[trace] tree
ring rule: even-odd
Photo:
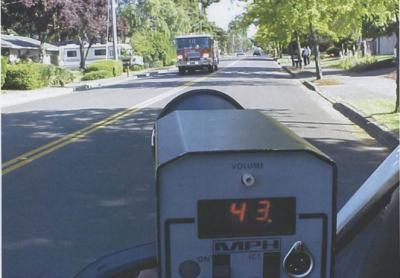
[[[322,79],[322,71],[320,63],[319,43],[322,37],[329,38],[335,41],[352,36],[356,36],[360,39],[362,28],[362,23],[365,18],[377,17],[383,22],[387,22],[388,18],[393,18],[393,12],[397,10],[394,4],[399,2],[396,0],[378,1],[374,0],[289,0],[285,1],[267,0],[260,0],[252,2],[245,16],[247,23],[254,23],[260,27],[259,30],[269,33],[269,37],[274,37],[279,39],[287,37],[291,40],[295,39],[299,49],[299,37],[304,36],[308,36],[313,46],[316,68],[316,79]]]
[[[44,46],[47,39],[50,35],[54,33],[57,27],[57,20],[65,2],[61,0],[21,0],[17,1],[13,0],[2,0],[1,3],[2,26],[8,28],[14,28],[21,34],[29,34],[31,37],[34,33],[38,35],[40,43],[39,50],[39,57],[42,63],[45,55],[45,48]]]
[[[248,50],[250,47],[250,42],[247,37],[247,25],[244,24],[243,17],[241,16],[237,16],[229,23],[228,27],[227,38],[228,36],[227,48],[228,46],[228,51],[232,53],[239,50]]]
[[[107,26],[107,0],[65,0],[63,8],[60,17],[60,23],[68,37],[76,38],[80,47],[80,68],[84,70],[87,56],[92,45],[98,41],[106,32]],[[85,46],[87,47],[85,53]]]

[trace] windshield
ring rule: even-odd
[[[210,46],[210,38],[206,37],[196,37],[194,38],[182,38],[176,39],[177,49],[194,48],[209,48]]]

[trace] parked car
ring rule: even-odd
[[[259,49],[255,49],[253,52],[253,56],[261,56],[261,51]]]
[[[244,56],[245,54],[246,53],[242,50],[240,50],[236,52],[236,56]]]

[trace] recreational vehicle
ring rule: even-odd
[[[59,47],[60,66],[71,68],[78,68],[80,64],[80,50],[79,45],[75,44],[68,44]],[[109,59],[113,59],[114,55],[112,44],[95,44],[90,47],[87,57],[86,61],[86,65],[88,65],[95,61],[100,60]],[[133,55],[132,47],[128,44],[118,44],[118,56],[120,60],[127,61],[132,65],[143,65],[143,57],[135,55]],[[86,45],[85,50],[86,54],[87,47]]]

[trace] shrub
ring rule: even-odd
[[[32,64],[27,64],[9,65],[7,72],[6,79],[4,87],[10,89],[20,89],[27,90],[34,89],[46,86],[49,84],[49,67],[45,65],[41,64],[31,63]]]
[[[74,75],[72,72],[66,69],[58,67],[54,67],[52,70],[50,79],[49,84],[53,86],[64,86],[64,85],[73,81],[74,81],[75,76]]]
[[[113,73],[107,70],[99,70],[97,71],[92,71],[85,73],[83,77],[82,76],[82,80],[86,81],[87,80],[94,80],[106,78],[113,77]]]
[[[135,64],[137,65],[132,65],[128,68],[132,71],[136,71],[143,70],[144,68],[144,66],[143,65],[139,65]]]
[[[1,87],[3,87],[4,83],[5,83],[7,70],[8,57],[2,56],[1,59]]]
[[[158,68],[163,67],[163,61],[157,60],[155,61],[154,61],[149,65],[153,68]]]
[[[123,70],[123,66],[121,61],[109,60],[99,60],[101,61],[96,61],[89,65],[86,71],[85,70],[86,73],[98,71],[107,71],[112,75],[109,77],[114,76],[118,76],[122,74]]]
[[[338,57],[340,56],[340,52],[341,50],[337,47],[331,47],[327,49],[326,52],[327,54],[331,56]]]
[[[22,64],[9,65],[4,86],[5,88],[12,89],[17,89],[26,90],[35,89],[51,85],[56,86],[61,86],[74,80],[74,75],[68,70],[52,65],[48,65],[36,63],[20,63]]]

